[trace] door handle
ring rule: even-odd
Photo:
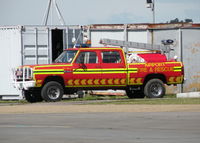
[[[94,66],[97,68],[101,68],[101,66]]]

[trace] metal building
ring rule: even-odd
[[[146,43],[157,44],[161,44],[162,40],[170,39],[174,40],[172,47],[175,51],[171,55],[178,55],[178,60],[183,62],[185,67],[185,75],[186,81],[183,85],[176,87],[172,86],[168,88],[168,93],[191,92],[196,91],[200,91],[200,34],[200,24],[184,23],[179,23],[177,24],[121,24],[112,24],[90,25],[85,27],[89,38],[90,38],[93,46],[104,46],[99,44],[100,38],[107,38],[112,39],[129,41]]]
[[[13,88],[12,84],[11,75],[11,69],[18,66],[30,64],[46,64],[50,63],[55,60],[55,59],[65,48],[73,47],[74,43],[72,43],[72,39],[76,38],[78,40],[77,43],[82,43],[83,37],[81,27],[77,26],[20,26],[5,26],[0,28],[0,46],[1,50],[0,63],[1,68],[0,73],[1,84],[0,89],[0,97],[3,98],[16,98],[15,95],[21,94],[17,90]]]

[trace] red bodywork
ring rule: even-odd
[[[174,84],[182,84],[184,76],[183,70],[183,66],[181,62],[167,61],[166,56],[162,54],[152,54],[148,53],[144,54],[137,54],[146,61],[143,63],[127,63],[124,52],[121,48],[115,48],[105,47],[103,48],[88,48],[68,49],[71,50],[76,50],[78,51],[75,56],[71,63],[58,63],[46,65],[40,65],[32,66],[33,68],[34,79],[36,82],[36,87],[42,87],[46,80],[50,80],[52,78],[58,78],[63,80],[65,87],[70,88],[77,88],[81,87],[86,88],[94,88],[98,87],[109,88],[123,88],[127,86],[142,86],[149,77],[154,77],[163,78],[163,80],[167,85]],[[77,59],[82,52],[93,52],[94,55],[96,55],[96,63],[78,63]],[[106,56],[106,54],[115,53],[118,59],[120,55],[120,60],[116,62],[109,63],[104,59]],[[113,59],[107,59],[111,61]],[[105,56],[103,57],[103,53]]]

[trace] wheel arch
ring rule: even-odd
[[[165,75],[161,74],[150,74],[146,76],[144,80],[144,86],[149,80],[154,79],[160,79],[165,85],[167,82],[167,80]]]
[[[47,83],[51,81],[54,81],[60,83],[63,87],[64,88],[65,87],[65,83],[63,77],[59,76],[50,76],[46,77],[43,83],[43,86]]]

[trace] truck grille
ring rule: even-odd
[[[32,68],[28,67],[21,67],[19,68],[15,68],[11,71],[13,71],[13,80],[16,81],[28,81],[33,79],[33,72]]]

